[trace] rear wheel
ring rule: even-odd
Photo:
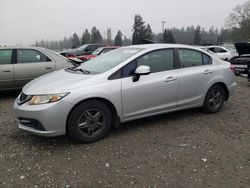
[[[87,101],[82,103],[75,108],[71,113],[68,120],[67,128],[67,132],[70,137],[78,142],[87,143],[93,142],[99,140],[105,136],[108,132],[110,128],[111,122],[111,113],[108,107],[103,103],[99,101],[91,100],[92,101]]]
[[[225,92],[223,87],[219,85],[213,85],[208,91],[206,95],[204,103],[203,108],[206,113],[215,113],[219,111],[220,111],[223,106],[225,99]]]
[[[236,70],[235,72],[235,76],[239,76],[240,75],[239,71]]]

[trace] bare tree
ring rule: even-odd
[[[249,40],[250,38],[250,0],[249,0],[244,3],[239,5],[234,8],[232,13],[229,16],[226,21],[226,26],[231,29],[234,30],[238,30],[239,34],[240,34],[242,39]]]

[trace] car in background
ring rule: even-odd
[[[75,49],[72,49],[59,52],[62,55],[66,57],[75,57],[83,55],[88,55],[94,52],[97,48],[105,46],[108,46],[104,44],[86,44],[84,45],[83,45]]]
[[[230,50],[224,47],[220,46],[206,46],[204,47],[203,45],[202,49],[211,52],[219,58],[223,60],[228,60],[233,57],[233,56]]]
[[[78,67],[66,69],[49,74],[34,80],[23,87],[21,94],[18,96],[14,104],[14,109],[19,125],[20,129],[42,136],[55,136],[67,134],[73,139],[85,143],[94,142],[104,137],[109,131],[112,126],[119,127],[119,123],[185,109],[191,108],[202,107],[206,113],[215,113],[221,110],[225,101],[227,101],[233,93],[236,87],[235,76],[231,68],[231,64],[216,57],[205,51],[190,46],[173,44],[148,44],[146,45],[137,45],[119,48],[85,62]]]
[[[57,53],[50,50],[44,48],[34,47],[1,47],[0,50],[0,90],[4,90],[17,89],[22,88],[25,84],[33,79],[38,77],[42,75],[56,70],[74,66],[72,61],[71,61]]]
[[[94,58],[99,55],[106,53],[110,51],[118,48],[120,46],[104,46],[106,47],[101,47],[97,49],[91,54],[89,55],[78,56],[76,57],[82,60],[82,61],[86,61],[90,59]]]
[[[239,55],[232,58],[228,61],[233,65],[234,65],[235,69],[235,73],[237,76],[241,74],[248,74],[249,70],[248,68],[248,64],[250,64],[250,43],[244,42],[246,43],[236,43],[234,44],[237,51]]]

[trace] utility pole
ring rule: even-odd
[[[162,21],[162,33],[164,33],[165,25],[166,21]]]
[[[163,39],[164,35],[165,25],[166,21],[163,20],[161,23],[162,23],[162,38],[161,42],[162,44],[164,40]]]

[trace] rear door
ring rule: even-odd
[[[14,77],[13,64],[12,65],[13,55],[13,50],[11,49],[0,49],[0,90],[10,89],[12,88],[16,88]]]
[[[211,57],[198,51],[190,49],[180,49],[178,50],[179,58],[179,85],[178,94],[177,107],[188,107],[197,106],[197,105],[202,103],[205,94],[204,92],[207,87],[210,80],[213,76],[214,74],[214,70]]]
[[[14,74],[17,86],[20,87],[24,86],[25,84],[33,79],[50,72],[54,71],[55,67],[55,63],[49,58],[46,55],[39,51],[34,49],[17,49],[17,55],[16,62],[14,65]]]

